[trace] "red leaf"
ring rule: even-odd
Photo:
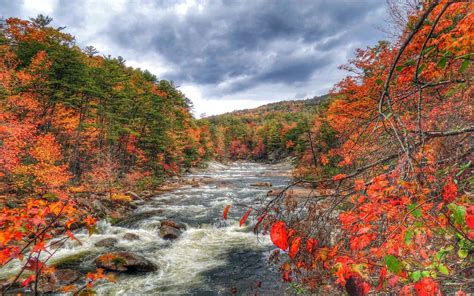
[[[310,255],[317,246],[318,244],[318,242],[316,239],[312,238],[311,238],[307,240],[306,244],[306,248],[309,254],[310,252]]]
[[[466,221],[467,226],[472,230],[474,230],[474,206],[470,206],[467,210]]]
[[[228,213],[231,206],[232,205],[226,205],[225,209],[224,207],[223,216],[224,220],[227,220]]]
[[[32,282],[35,280],[36,276],[34,273],[33,275],[31,275],[20,284],[23,284],[21,285],[25,287],[27,286]]]
[[[282,221],[278,221],[273,224],[273,225],[270,232],[270,236],[273,243],[279,248],[283,250],[289,249],[288,248],[288,237],[285,223]]]
[[[301,241],[301,239],[302,238],[298,237],[294,239],[291,244],[288,255],[289,255],[291,259],[294,259],[296,255],[298,252]]]
[[[256,233],[257,233],[259,225],[260,225],[264,218],[265,218],[266,214],[263,215],[258,217],[258,221],[254,227],[253,231]]]
[[[251,212],[251,209],[249,209],[244,215],[240,221],[240,226],[241,226],[245,223],[249,216]]]
[[[417,282],[414,286],[415,286],[416,294],[419,296],[434,296],[441,295],[438,283],[435,281],[430,277],[426,277]]]
[[[291,280],[290,271],[285,271],[283,274],[283,280],[286,282],[291,282]]]
[[[25,268],[26,270],[35,271],[38,269],[42,269],[44,266],[44,264],[40,261],[35,258],[30,258],[25,265]]]
[[[458,189],[456,184],[451,181],[453,180],[449,180],[445,185],[443,188],[443,192],[442,194],[443,198],[446,202],[450,202],[454,200],[456,198]]]

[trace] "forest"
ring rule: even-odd
[[[209,161],[275,163],[290,159],[293,166],[290,184],[257,205],[236,203],[224,206],[222,220],[227,220],[238,207],[246,209],[239,225],[250,224],[253,232],[269,236],[274,247],[269,259],[293,293],[326,294],[335,290],[352,295],[375,295],[391,293],[403,295],[468,295],[474,292],[474,216],[472,163],[473,107],[474,4],[462,1],[427,1],[419,10],[412,12],[400,35],[393,42],[381,41],[376,45],[357,50],[354,57],[341,67],[350,74],[335,85],[329,94],[304,100],[278,102],[255,108],[197,119],[192,115],[193,103],[172,81],[160,79],[147,70],[129,67],[122,57],[102,56],[92,45],[81,49],[73,36],[51,25],[52,19],[42,14],[28,20],[9,18],[0,24],[0,269],[16,261],[21,267],[19,272],[1,284],[3,293],[29,288],[31,293],[38,294],[42,281],[57,269],[48,262],[66,241],[79,241],[74,232],[81,227],[94,236],[98,221],[107,217],[91,207],[96,198],[108,203],[116,215],[128,211],[135,192],[155,190],[195,168],[204,168]],[[114,275],[100,268],[86,274],[82,282],[61,287],[63,292],[79,295],[92,295],[95,283],[116,282]],[[294,188],[305,188],[309,194],[303,197],[293,193]]]

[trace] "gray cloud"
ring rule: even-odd
[[[260,83],[281,83],[292,85],[309,81],[315,72],[328,66],[343,62],[330,58],[332,50],[345,46],[350,43],[365,43],[373,37],[375,31],[370,17],[375,17],[375,22],[380,22],[374,12],[384,6],[381,0],[362,1],[212,1],[203,5],[203,10],[193,9],[183,16],[177,16],[174,10],[160,12],[168,3],[154,3],[155,10],[142,11],[139,4],[130,5],[123,14],[113,18],[101,34],[123,47],[133,46],[138,52],[146,50],[159,52],[173,67],[165,76],[178,82],[189,82],[197,84],[210,85],[219,84],[245,75],[244,81],[237,81],[223,90],[235,92],[240,88],[249,88]]]
[[[0,0],[0,18],[7,18],[9,17],[18,15],[20,11],[23,1],[21,0],[16,1],[8,0]]]
[[[174,80],[178,85],[197,87],[203,98],[230,99],[275,100],[298,97],[304,94],[311,95],[322,94],[346,74],[336,68],[351,57],[355,48],[368,46],[383,38],[384,34],[375,27],[382,27],[386,18],[385,1],[375,0],[301,0],[295,1],[253,0],[224,0],[198,1],[184,13],[183,8],[189,0],[127,0],[123,2],[111,0],[87,1],[56,0],[54,4],[52,16],[56,26],[67,26],[66,30],[77,36],[77,41],[81,46],[97,44],[104,54],[121,55],[141,66],[157,69],[159,78]],[[0,15],[27,17],[21,1],[0,0]]]

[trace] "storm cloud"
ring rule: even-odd
[[[257,104],[277,100],[299,98],[325,94],[345,73],[336,68],[353,55],[355,48],[368,46],[385,37],[377,27],[382,27],[386,18],[385,2],[380,0],[284,1],[258,1],[254,0],[242,1],[219,0],[213,1],[134,1],[130,0],[80,1],[50,0],[49,14],[58,26],[67,26],[67,30],[77,36],[80,45],[95,45],[103,54],[121,55],[133,65],[148,69],[162,78],[174,80],[195,103],[197,109],[219,114],[220,110],[208,110],[199,105],[201,101],[211,100],[222,103],[221,111],[227,111],[230,100],[240,100]],[[31,0],[18,1],[0,0],[0,15],[25,17],[27,13],[45,13],[40,9],[31,9]]]

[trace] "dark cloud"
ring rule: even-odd
[[[375,0],[357,1],[212,1],[205,3],[201,9],[194,7],[183,16],[177,15],[174,9],[165,10],[174,1],[147,2],[153,9],[142,10],[134,1],[130,2],[124,14],[115,16],[106,27],[106,31],[99,34],[109,37],[109,41],[127,48],[133,47],[137,52],[150,51],[158,52],[168,62],[173,66],[171,71],[163,76],[179,82],[188,82],[200,85],[215,85],[235,81],[232,85],[227,85],[223,90],[234,92],[242,88],[249,88],[260,83],[279,83],[292,85],[309,81],[315,72],[331,65],[337,67],[337,63],[343,63],[330,58],[333,51],[354,44],[349,50],[373,40],[375,30],[374,25],[380,23],[380,15],[374,13],[384,5],[383,1]]]
[[[382,26],[386,17],[385,1],[375,0],[300,0],[296,1],[270,0],[224,0],[198,1],[186,10],[186,3],[191,0],[123,0],[81,1],[57,0],[48,2],[53,6],[52,15],[55,26],[67,26],[66,31],[76,35],[79,46],[94,45],[105,54],[120,55],[142,67],[159,71],[159,77],[174,80],[178,85],[195,86],[204,97],[232,99],[275,100],[323,94],[345,74],[336,68],[351,56],[355,48],[368,46],[383,38],[383,33],[376,28]],[[34,16],[35,10],[23,5],[23,1],[0,0],[0,16]]]

